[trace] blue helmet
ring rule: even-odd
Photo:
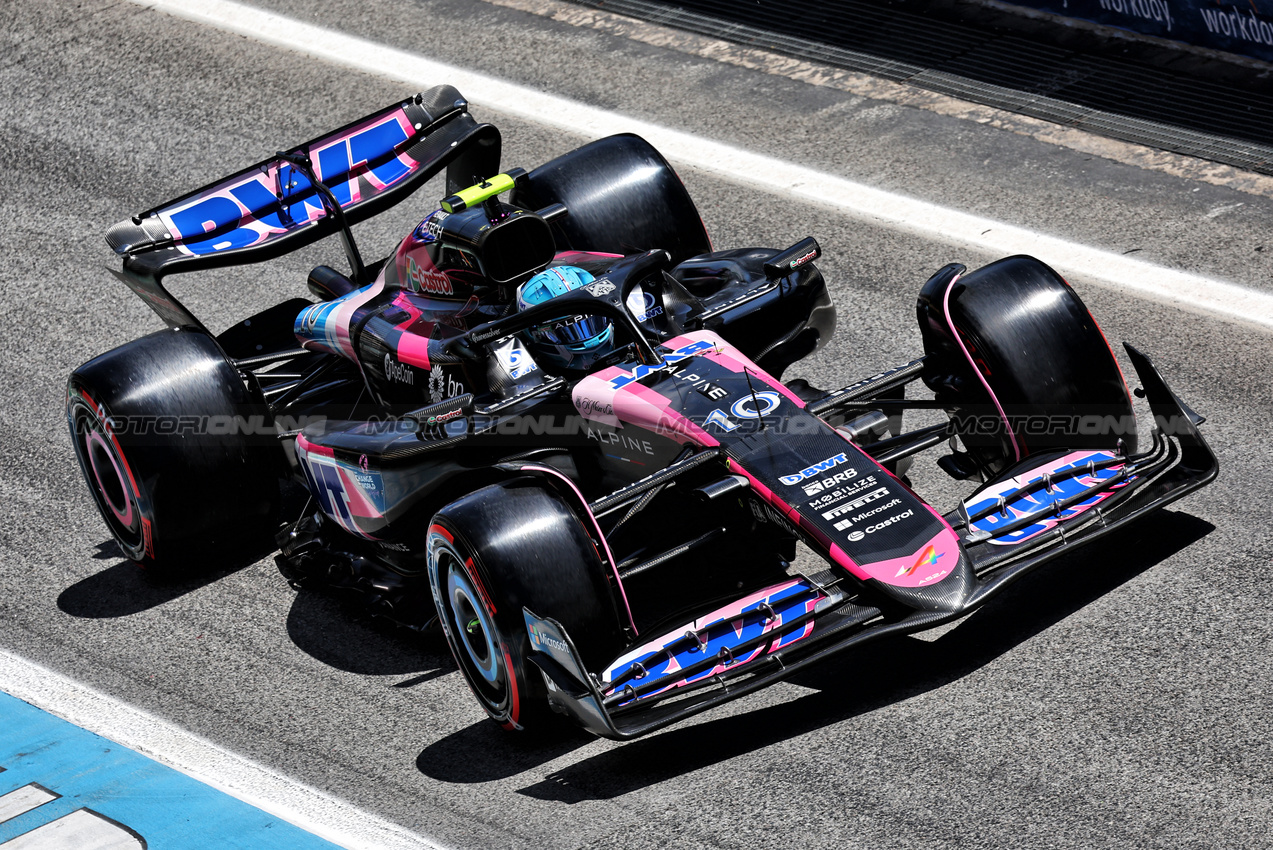
[[[572,316],[531,328],[526,333],[528,345],[535,360],[551,372],[554,368],[587,369],[599,358],[612,351],[613,327],[609,319],[599,316]],[[517,306],[519,311],[547,301],[552,298],[585,286],[594,280],[594,275],[581,268],[567,265],[550,268],[533,276],[517,289]]]

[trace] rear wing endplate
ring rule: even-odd
[[[288,159],[307,158],[317,178],[335,199],[349,226],[371,218],[405,199],[446,167],[448,194],[498,172],[501,138],[495,126],[475,122],[462,95],[452,86],[438,86],[117,224],[106,233],[107,244],[124,259],[120,277],[171,326],[203,326],[161,286],[166,274],[253,263],[273,259],[341,231],[342,224],[328,210],[316,186]]]

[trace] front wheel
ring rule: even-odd
[[[459,670],[483,709],[507,730],[527,729],[541,725],[547,716],[547,692],[542,675],[529,659],[530,647],[522,607],[559,621],[572,637],[589,667],[611,660],[621,649],[622,633],[602,563],[583,523],[564,501],[532,479],[517,479],[479,489],[444,507],[431,522],[427,542],[429,579],[440,621]]]
[[[1054,270],[1031,256],[1013,256],[964,275],[962,266],[949,265],[924,284],[919,297],[918,316],[926,352],[924,380],[952,413],[958,434],[985,479],[1030,456],[1063,449],[1135,449],[1137,435],[1132,405],[1121,370],[1102,331],[1077,294]]]

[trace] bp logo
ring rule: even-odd
[[[442,370],[438,368],[430,369],[428,389],[430,400],[436,403],[446,398],[447,381],[446,376]]]

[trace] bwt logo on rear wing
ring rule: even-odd
[[[291,164],[279,158],[206,189],[194,198],[156,211],[179,250],[191,256],[255,246],[326,215],[321,198],[307,177]],[[375,116],[350,129],[308,146],[307,154],[317,177],[327,186],[343,209],[388,189],[413,172],[421,164],[399,149],[411,140],[415,128],[400,106],[386,113]]]

